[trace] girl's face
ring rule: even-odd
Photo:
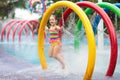
[[[52,26],[56,25],[56,21],[55,16],[50,16],[49,22],[51,26]]]

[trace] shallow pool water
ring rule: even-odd
[[[87,43],[85,40],[83,40],[84,44],[81,44],[79,51],[76,53],[74,49],[73,42],[73,40],[71,40],[63,39],[62,52],[63,52],[67,67],[67,70],[62,72],[60,64],[55,60],[48,57],[48,51],[49,45],[47,42],[45,45],[45,53],[47,61],[48,66],[48,70],[44,71],[41,69],[38,55],[37,40],[33,42],[29,41],[22,41],[21,43],[17,42],[0,42],[0,49],[1,49],[8,54],[12,55],[21,60],[23,60],[29,63],[31,63],[36,66],[34,68],[32,67],[28,69],[24,69],[20,70],[15,73],[9,74],[6,75],[9,77],[11,77],[11,80],[14,79],[15,76],[22,79],[22,77],[27,80],[32,80],[35,78],[36,80],[40,78],[40,80],[75,80],[82,79],[86,70],[88,54]],[[119,52],[118,59],[115,72],[114,77],[105,77],[105,74],[107,70],[109,62],[110,54],[110,48],[109,41],[106,40],[107,44],[105,45],[103,50],[98,50],[97,48],[96,58],[96,62],[94,71],[92,79],[95,80],[118,80],[120,77],[120,45],[118,48]],[[4,74],[3,77],[7,78],[6,77]],[[1,79],[1,74],[0,77]]]

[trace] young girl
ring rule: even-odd
[[[49,30],[48,27],[47,30],[49,31],[50,37],[50,42],[49,55],[50,57],[54,58],[60,62],[62,66],[62,69],[65,69],[65,64],[62,53],[61,52],[61,46],[62,46],[59,36],[59,31],[62,30],[62,27],[59,27],[57,24],[56,16],[55,15],[51,15],[49,20],[50,26]]]

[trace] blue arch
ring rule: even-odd
[[[97,15],[94,20],[92,25],[95,36],[97,33],[97,28],[99,23],[101,19],[102,18],[98,15]],[[114,5],[118,7],[119,9],[120,7],[120,3],[115,3]],[[105,8],[104,9],[105,12],[109,12],[109,9]]]

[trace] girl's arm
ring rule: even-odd
[[[49,29],[46,25],[45,27],[45,31],[46,33],[50,30]]]
[[[63,26],[60,27],[60,26],[55,27],[58,29],[56,30],[63,30]]]

